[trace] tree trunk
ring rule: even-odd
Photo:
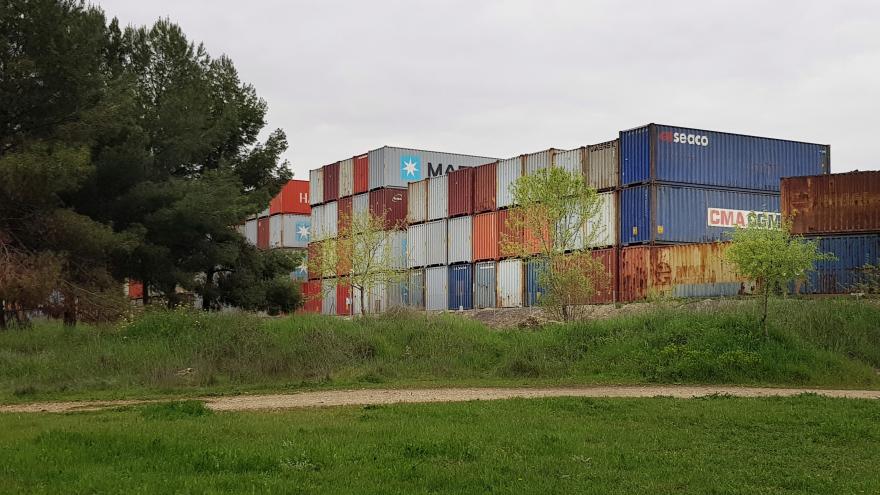
[[[143,305],[147,307],[150,303],[149,284],[149,282],[145,280],[143,281],[142,282],[142,287],[143,293],[142,297]]]
[[[4,330],[7,328],[6,317],[6,308],[5,301],[0,301],[0,330]]]
[[[213,285],[214,271],[207,271],[206,276],[205,283],[202,292],[202,311],[209,311],[215,308],[211,299],[213,296],[213,291],[212,289]]]
[[[770,290],[769,286],[765,287],[762,313],[761,324],[765,337],[765,339],[769,337],[769,333],[766,324],[767,315],[768,311],[768,302],[769,298]]]
[[[75,296],[70,293],[65,293],[64,296],[63,325],[67,327],[75,327],[77,323],[77,301]]]
[[[360,302],[361,316],[364,316],[365,314],[364,295],[364,291],[363,287],[359,287],[359,298]]]

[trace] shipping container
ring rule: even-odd
[[[388,146],[369,152],[369,190],[387,187],[405,188],[409,182],[443,176],[449,172],[464,167],[473,167],[494,161],[494,158],[484,157],[389,147]]]
[[[539,170],[552,167],[554,166],[555,156],[558,150],[551,148],[550,149],[528,154],[525,155],[523,159],[523,173],[526,175],[530,175],[534,174]]]
[[[308,279],[313,280],[322,278],[323,274],[320,273],[319,268],[321,260],[322,245],[318,242],[310,242],[307,247],[307,260],[309,260],[307,265]]]
[[[536,258],[531,258],[524,263],[525,281],[525,305],[529,307],[534,307],[540,305],[542,298],[546,296],[547,290],[542,283],[543,272],[547,269],[547,263],[546,259]]]
[[[339,196],[339,162],[323,166],[323,201],[326,202],[337,200]]]
[[[472,256],[474,261],[494,260],[498,259],[499,249],[498,226],[498,211],[478,214],[473,216],[472,224]]]
[[[409,224],[421,223],[427,221],[427,193],[428,179],[420,181],[408,183],[407,214],[407,220]]]
[[[584,174],[589,185],[599,191],[603,191],[617,188],[619,181],[619,175],[618,171],[619,163],[618,155],[619,141],[616,139],[604,143],[588,146],[585,152],[584,164]]]
[[[473,265],[469,264],[462,264],[448,267],[448,310],[464,310],[473,309]]]
[[[508,259],[497,262],[496,279],[496,283],[497,307],[523,307],[523,264],[521,259]]]
[[[310,210],[309,191],[310,185],[308,181],[298,180],[289,180],[285,186],[281,189],[281,213],[289,214],[306,215],[310,215]]]
[[[447,218],[448,214],[448,178],[445,174],[444,176],[428,180],[427,191],[427,220],[433,220]]]
[[[270,201],[269,206],[269,210],[268,214],[273,215],[281,213],[283,201],[282,200],[282,193],[280,190]]]
[[[447,213],[448,217],[455,217],[473,214],[474,191],[473,186],[473,168],[463,168],[458,170],[450,172],[447,176],[447,180],[448,184],[447,188],[448,204]]]
[[[337,311],[336,296],[336,279],[325,279],[321,281],[322,287],[322,308],[321,313],[324,315],[335,315]]]
[[[447,265],[447,220],[444,219],[426,223],[426,266]]]
[[[595,291],[594,295],[591,299],[590,303],[595,304],[609,304],[617,301],[619,289],[618,282],[618,259],[619,251],[617,247],[611,248],[591,250],[590,252],[593,258],[601,263],[604,268],[605,279],[595,281]]]
[[[408,225],[407,232],[407,240],[406,244],[407,250],[407,267],[411,268],[427,266],[427,224]]]
[[[328,238],[335,238],[338,234],[338,226],[337,222],[338,218],[338,201],[331,201],[324,204],[324,212],[323,219],[324,223],[322,228],[324,236]]]
[[[450,219],[447,221],[448,227],[448,249],[447,260],[448,264],[463,263],[470,263],[473,261],[472,246],[472,216],[465,216]]]
[[[326,222],[325,221],[325,208],[323,204],[321,205],[313,205],[311,211],[312,241],[319,241],[326,238],[325,229]]]
[[[401,228],[405,228],[406,224],[407,206],[407,189],[397,189],[385,188],[376,190],[369,191],[369,210],[371,215],[375,217],[379,217],[384,219],[385,228],[390,230]]]
[[[424,296],[425,290],[425,273],[423,269],[415,269],[409,271],[407,298],[406,302],[409,307],[416,309],[425,309],[425,300]]]
[[[365,193],[353,196],[352,201],[352,215],[365,215],[369,213],[369,195]]]
[[[783,178],[781,186],[781,205],[783,217],[791,221],[791,233],[803,235],[816,235],[840,233],[867,233],[880,232],[880,171],[870,171],[791,178]]]
[[[408,267],[407,256],[408,235],[407,231],[386,231],[386,235],[382,240],[378,249],[385,251],[385,243],[390,243],[389,253],[390,257],[390,267],[394,270],[402,270]],[[382,256],[379,252],[374,259],[381,260]]]
[[[261,218],[268,217],[270,213],[268,212],[270,211],[268,207],[267,208],[258,213],[258,217]]]
[[[315,169],[309,171],[309,197],[310,205],[315,205],[323,203],[323,169]]]
[[[487,261],[474,264],[474,305],[475,309],[490,308],[496,307],[496,263],[493,261]]]
[[[580,270],[582,274],[590,273],[589,279],[592,283],[592,295],[585,298],[583,294],[567,293],[568,305],[605,304],[616,302],[618,283],[617,269],[618,261],[618,248],[606,248],[567,254],[561,260],[557,261],[555,267],[563,274],[562,270]],[[539,300],[538,294],[542,297],[546,297],[546,291],[540,288],[540,282],[538,272],[532,272],[532,280],[527,280],[527,285],[537,287],[529,290],[527,294],[532,294],[531,304]],[[594,271],[592,262],[599,262],[595,268],[599,271]],[[587,260],[592,260],[588,265]]]
[[[494,162],[474,168],[473,186],[474,192],[474,213],[488,212],[496,210],[496,184],[497,162]]]
[[[369,191],[369,159],[367,154],[365,154],[353,157],[353,194],[365,193]]]
[[[256,246],[258,238],[258,220],[255,218],[246,221],[245,226],[245,233],[244,235],[248,242]]]
[[[518,246],[525,242],[524,234],[521,228],[513,227],[509,221],[512,209],[498,210],[497,216],[498,257],[505,258],[517,256],[517,252],[511,250],[507,245]]]
[[[817,238],[819,252],[831,253],[835,256],[835,260],[818,261],[815,265],[815,271],[809,272],[807,278],[794,284],[794,289],[796,293],[817,294],[843,294],[863,291],[859,285],[868,282],[868,275],[864,265],[871,265],[875,267],[880,265],[880,234],[864,235],[828,236]]]
[[[127,294],[130,299],[142,299],[144,296],[144,286],[142,282],[133,279],[129,279],[127,283]]]
[[[336,301],[336,314],[342,316],[352,315],[352,309],[351,287],[347,279],[339,279],[336,286],[335,303]]]
[[[755,287],[755,283],[738,275],[733,264],[723,259],[724,253],[730,244],[711,242],[706,243],[665,246],[636,246],[624,248],[620,251],[619,270],[620,300],[626,302],[641,300],[651,297],[667,296],[678,297],[705,297],[732,296],[751,293]]]
[[[260,249],[268,249],[269,245],[270,237],[270,222],[268,217],[258,219],[257,230],[257,247]]]
[[[436,266],[425,269],[425,304],[426,310],[433,311],[447,309],[448,297],[448,268],[445,266]]]
[[[304,283],[301,288],[303,297],[303,312],[318,314],[322,312],[321,280],[312,280]]]
[[[376,285],[370,289],[368,300],[368,313],[377,314],[383,313],[393,308],[399,307],[403,307],[408,297],[408,282],[404,281],[388,281]]]
[[[300,263],[294,270],[291,274],[292,280],[299,281],[304,281],[308,280],[308,256],[307,252],[302,252],[302,257]]]
[[[350,228],[353,216],[353,197],[349,196],[347,197],[339,198],[337,209],[337,231],[338,235],[343,235]]]
[[[656,181],[669,183],[692,184],[751,190],[779,191],[781,177],[828,174],[830,167],[830,147],[825,145],[653,124],[620,133],[620,173],[622,186]]]
[[[599,209],[597,215],[590,220],[585,225],[585,239],[589,240],[589,247],[594,248],[612,246],[617,244],[618,235],[618,194],[615,190],[598,194],[601,204]]]
[[[499,161],[496,168],[496,207],[499,209],[510,207],[514,204],[513,195],[511,189],[516,181],[522,176],[523,170],[523,156],[511,158]]]
[[[585,169],[584,164],[585,148],[581,147],[575,149],[564,151],[558,151],[555,157],[555,166],[568,172],[573,175],[582,175]]]
[[[340,198],[353,195],[354,188],[353,163],[353,159],[350,158],[339,162],[339,189],[338,193]]]
[[[269,248],[275,249],[283,247],[283,219],[281,214],[277,214],[269,217]]]
[[[687,186],[655,184],[624,188],[620,192],[620,243],[624,245],[643,243],[694,243],[727,240],[735,226],[745,226],[752,222],[774,225],[780,222],[779,195],[771,192],[730,190]]]
[[[311,234],[311,222],[309,216],[303,215],[281,214],[283,227],[282,238],[282,247],[289,248],[305,248],[310,240]]]

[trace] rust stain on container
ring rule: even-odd
[[[588,300],[572,301],[572,304],[608,304],[616,301],[618,292],[618,248],[608,248],[588,251],[590,256],[601,264],[602,268],[602,274],[597,274],[594,280],[595,286],[595,293]],[[579,257],[584,255],[586,252],[566,254],[564,263],[572,262],[576,263]]]
[[[865,233],[880,232],[880,171],[870,171],[827,175],[784,178],[781,182],[781,208],[783,216],[792,222],[792,232],[801,235],[812,235],[842,233]]]
[[[473,175],[474,207],[474,213],[479,213],[496,210],[496,184],[497,162],[494,162],[474,168]]]
[[[722,258],[730,243],[701,243],[669,246],[638,246],[623,248],[620,253],[619,266],[619,276],[620,300],[628,302],[659,296],[686,297],[703,297],[734,296],[740,294],[751,293],[754,289],[754,283],[736,273],[733,265]]]
[[[473,212],[474,193],[473,188],[473,168],[462,168],[448,173],[448,204],[447,213],[448,217],[471,215]]]

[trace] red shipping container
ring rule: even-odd
[[[270,233],[270,221],[269,217],[265,217],[258,219],[257,232],[257,248],[262,249],[268,249],[269,245]]]
[[[397,229],[406,227],[407,205],[407,189],[385,188],[369,191],[369,210],[371,215],[384,218],[385,228],[389,230]]]
[[[607,304],[615,302],[618,285],[617,269],[618,271],[618,250],[614,248],[603,249],[567,254],[561,264],[570,266],[580,257],[588,254],[593,260],[597,260],[603,268],[604,277],[598,278],[600,274],[596,274],[594,295],[588,299],[572,301],[572,304]]]
[[[336,301],[337,315],[343,316],[352,314],[351,293],[350,284],[346,281],[338,280],[336,287]]]
[[[301,289],[303,300],[302,312],[320,314],[322,309],[321,280],[311,280],[303,283]]]
[[[339,162],[323,166],[323,202],[330,202],[338,199],[339,191]]]
[[[784,178],[781,182],[781,208],[783,217],[792,221],[792,233],[803,235],[814,235],[844,233],[867,233],[880,232],[880,171],[868,171],[814,176]]]
[[[472,245],[473,259],[475,262],[479,261],[494,260],[498,259],[499,248],[499,244],[497,212],[490,212],[474,215],[472,223]]]
[[[307,267],[308,277],[309,280],[316,280],[321,278],[322,276],[317,267],[319,267],[321,263],[321,245],[317,242],[308,243],[307,250],[307,257],[308,263]]]
[[[136,280],[130,279],[128,283],[128,297],[131,299],[139,299],[143,298],[144,292],[144,287],[142,282]]]
[[[347,230],[351,223],[352,215],[352,196],[339,199],[337,210],[337,223],[338,235],[342,235]]]
[[[309,200],[309,182],[304,180],[290,180],[284,187],[281,192],[281,213],[309,215],[311,211]]]
[[[369,167],[368,154],[354,157],[353,168],[353,192],[356,194],[367,192],[369,188]]]
[[[506,209],[497,211],[498,233],[498,259],[513,257],[519,253],[505,251],[503,243],[507,242],[510,243],[521,244],[524,240],[521,228],[514,228],[510,226],[508,221],[511,213],[511,209]]]
[[[462,168],[448,173],[448,208],[447,213],[449,217],[469,215],[473,214],[473,203],[474,199],[473,184],[473,168]]]
[[[494,211],[496,208],[496,174],[497,162],[494,162],[474,168],[473,177],[474,214],[488,211]]]
[[[269,214],[272,215],[282,212],[282,193],[283,189],[271,199],[269,205]]]

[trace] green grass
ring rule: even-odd
[[[808,395],[783,399],[739,399],[719,396],[702,399],[593,399],[573,398],[335,408],[265,413],[211,413],[195,403],[155,405],[96,413],[0,415],[0,483],[3,493],[456,493],[651,493],[782,494],[880,493],[880,409],[876,401],[831,399]]]
[[[540,385],[606,383],[691,383],[863,388],[880,387],[880,305],[843,299],[778,301],[773,305],[770,340],[764,338],[748,301],[710,310],[664,309],[608,319],[565,325],[551,325],[540,330],[492,330],[473,320],[451,315],[432,317],[416,314],[351,321],[307,315],[269,321],[246,315],[207,314],[198,312],[150,312],[126,325],[66,329],[56,324],[41,324],[32,329],[0,332],[0,402],[17,402],[63,398],[103,398],[185,396],[247,391],[292,390],[357,386],[392,387],[451,385]]]

